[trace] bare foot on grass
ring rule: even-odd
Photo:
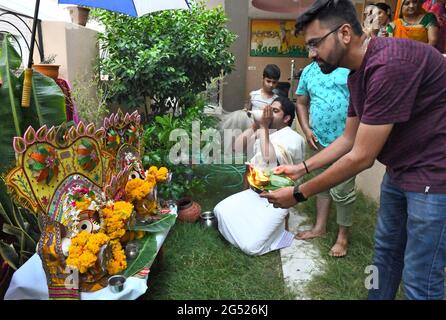
[[[302,240],[307,240],[312,239],[317,237],[321,237],[325,235],[327,231],[323,230],[318,230],[313,228],[313,229],[300,232],[295,235],[295,239]]]
[[[348,245],[348,241],[346,240],[340,240],[338,239],[334,246],[331,249],[328,254],[333,257],[344,257],[347,255]]]

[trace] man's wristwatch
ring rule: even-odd
[[[297,202],[302,202],[307,200],[303,194],[299,191],[299,185],[298,185],[294,187],[293,194],[294,197]]]

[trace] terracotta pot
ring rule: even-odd
[[[187,222],[193,223],[197,221],[199,219],[201,211],[201,207],[198,203],[194,201],[189,197],[184,197],[186,198],[182,198],[177,201],[178,211],[178,219],[182,221]]]
[[[73,6],[71,7],[67,7],[68,10],[72,21],[75,25],[76,24],[83,26],[86,26],[88,20],[89,14],[90,9],[85,7]]]
[[[33,64],[33,69],[55,80],[57,80],[57,79],[59,75],[59,69],[60,65],[50,64]]]

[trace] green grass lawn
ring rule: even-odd
[[[355,205],[355,211],[353,217],[353,225],[350,231],[350,243],[347,257],[339,258],[331,257],[327,254],[337,239],[338,226],[336,222],[336,212],[333,205],[332,207],[328,225],[328,232],[326,236],[312,240],[320,250],[324,263],[323,272],[312,279],[307,287],[307,295],[313,299],[346,300],[367,299],[367,291],[365,287],[365,280],[368,274],[365,273],[366,267],[372,264],[374,245],[374,233],[378,208],[376,203],[359,192]],[[314,225],[316,214],[316,198],[314,197],[301,205],[300,210],[308,214],[310,220]],[[404,298],[401,288],[397,295],[397,299]]]
[[[199,299],[268,299],[272,300],[285,299],[292,299],[292,294],[285,288],[281,267],[280,255],[278,251],[270,253],[260,257],[250,257],[231,245],[214,229],[207,229],[198,224],[184,223],[178,220],[170,232],[164,244],[164,256],[161,263],[152,268],[148,283],[149,288],[147,292],[142,298],[155,300],[168,299],[182,299],[186,300]],[[222,166],[202,166],[197,173],[207,182],[206,191],[202,194],[194,194],[194,199],[198,201],[204,210],[212,210],[217,203],[232,194],[242,189],[240,172],[243,166]]]
[[[281,267],[280,255],[278,251],[258,257],[247,256],[224,240],[217,230],[204,228],[197,224],[182,223],[178,220],[169,234],[164,245],[164,257],[162,262],[152,269],[148,282],[149,290],[142,298],[155,300],[166,299],[272,299],[293,299],[293,294],[285,287]],[[372,263],[373,251],[373,237],[377,214],[377,204],[359,192],[355,207],[353,228],[351,228],[349,252],[345,258],[335,258],[328,256],[328,252],[335,241],[338,229],[334,208],[330,216],[327,236],[312,240],[320,250],[324,262],[322,273],[313,277],[307,287],[305,295],[313,299],[348,300],[364,299],[368,296],[364,283],[366,277],[365,268]],[[229,166],[217,168],[203,166],[200,174],[208,183],[204,194],[195,194],[194,198],[201,204],[203,210],[211,210],[218,202],[242,188],[239,174],[234,167]],[[313,224],[315,220],[315,197],[299,206],[299,211],[304,212]],[[398,299],[404,298],[401,289],[397,296]]]
[[[285,288],[281,269],[280,255],[276,251],[260,257],[249,257],[228,243],[222,238],[217,230],[203,228],[198,224],[193,224],[177,222],[169,234],[164,246],[164,256],[162,261],[149,277],[148,283],[149,287],[148,291],[144,298],[156,300],[167,299],[182,299],[186,300],[199,299],[240,299],[244,300],[255,299],[267,299],[271,300],[284,299],[292,299],[291,293]]]

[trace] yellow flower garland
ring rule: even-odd
[[[130,201],[138,200],[139,201],[143,199],[151,192],[154,187],[156,182],[154,180],[152,181],[143,180],[139,178],[136,178],[131,180],[126,184],[125,191],[127,196]]]
[[[121,244],[118,240],[113,240],[112,242],[111,240],[112,250],[112,255],[113,257],[109,262],[107,266],[107,270],[110,275],[113,275],[118,273],[126,269],[127,267],[127,263],[125,254]]]
[[[81,232],[72,239],[67,260],[67,265],[77,268],[80,273],[84,273],[96,263],[100,249],[105,244],[110,243],[112,247],[112,258],[107,265],[107,272],[111,275],[119,273],[127,268],[127,263],[125,254],[120,241],[127,241],[134,238],[138,239],[144,237],[144,232],[128,232],[126,229],[126,224],[132,213],[134,207],[132,203],[125,201],[118,201],[113,204],[102,209],[103,225],[100,233],[95,233]],[[127,197],[130,201],[140,201],[146,198],[158,182],[166,181],[168,174],[168,169],[164,167],[158,168],[152,165],[146,173],[145,180],[137,178],[129,181],[126,186],[125,190]],[[75,207],[79,210],[86,210],[90,205],[92,200],[85,196],[81,201],[75,201]],[[156,201],[151,200],[146,203],[146,212],[150,212],[156,209]]]
[[[66,262],[68,266],[74,267],[78,269],[80,273],[84,273],[88,271],[89,268],[93,267],[97,260],[97,256],[101,247],[109,242],[110,238],[106,234],[102,233],[90,233],[83,231],[77,235],[71,240],[71,244],[69,250],[69,254]]]
[[[167,180],[168,174],[168,169],[165,167],[160,167],[159,169],[155,166],[151,166],[146,172],[146,176],[153,176],[156,180],[156,182],[163,182]]]
[[[102,209],[102,214],[104,219],[104,223],[103,228],[105,233],[112,239],[119,239],[125,234],[126,230],[126,222],[130,217],[133,210],[133,206],[131,203],[124,201],[116,201],[112,207],[107,207]]]

